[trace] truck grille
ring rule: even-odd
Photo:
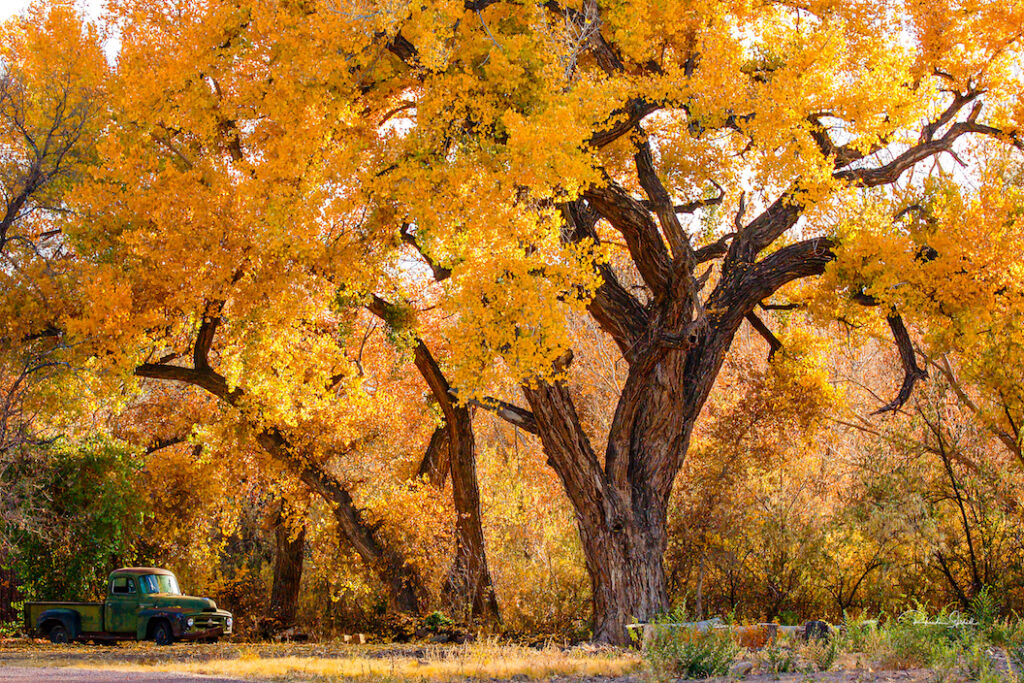
[[[225,626],[224,620],[222,618],[214,616],[201,615],[194,618],[193,630],[204,630],[206,629]]]

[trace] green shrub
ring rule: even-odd
[[[434,611],[422,620],[422,627],[431,631],[437,631],[444,627],[453,625],[452,620],[442,613],[438,611]]]
[[[809,643],[802,649],[801,654],[803,658],[809,662],[818,672],[825,672],[830,670],[837,660],[840,650],[840,644],[838,638],[833,637],[831,638]]]
[[[981,629],[990,629],[995,623],[999,613],[999,606],[989,587],[985,585],[971,601],[970,606],[970,613],[972,618]]]
[[[854,617],[846,615],[844,621],[844,626],[841,637],[842,648],[852,652],[866,652],[878,635],[878,620],[867,619],[862,616]]]
[[[644,656],[648,669],[655,678],[705,678],[726,675],[740,650],[728,628],[710,628],[704,632],[693,629],[675,628],[669,625],[683,620],[668,616],[652,623],[663,625],[656,636],[645,643]]]
[[[897,619],[888,621],[873,634],[868,634],[866,652],[886,668],[904,669],[935,666],[953,668],[962,649],[971,643],[977,632],[972,622],[958,613],[941,610],[933,615],[919,606],[905,612]]]
[[[774,674],[779,674],[795,672],[799,670],[798,665],[798,659],[796,653],[792,648],[786,647],[781,647],[773,643],[762,652],[765,659],[765,665],[769,673]]]

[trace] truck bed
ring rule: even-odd
[[[99,602],[26,602],[24,608],[27,628],[34,631],[38,618],[42,612],[52,609],[68,609],[77,612],[81,618],[81,629],[83,633],[98,633],[103,631],[103,603]]]

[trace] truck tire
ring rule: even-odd
[[[70,640],[70,635],[64,624],[58,623],[51,627],[48,633],[48,636],[51,642],[55,644],[67,644]]]
[[[173,644],[173,634],[169,623],[165,620],[161,619],[154,624],[152,628],[152,638],[155,643],[162,646]]]

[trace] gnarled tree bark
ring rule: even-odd
[[[275,511],[272,520],[275,544],[273,579],[268,617],[269,624],[276,632],[294,626],[296,616],[304,562],[305,544],[305,528],[300,528],[297,534],[293,534],[284,515],[284,507],[282,503]]]

